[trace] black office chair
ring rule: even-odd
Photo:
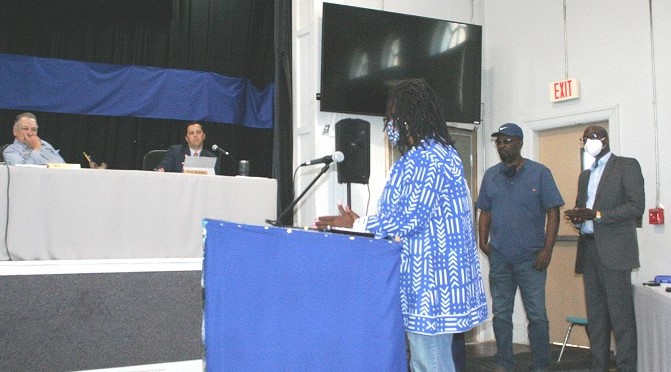
[[[155,170],[157,166],[158,166],[165,156],[168,150],[150,150],[143,158],[143,170]]]
[[[0,151],[0,162],[4,162],[5,161],[4,159],[4,155],[3,155],[5,148],[9,146],[11,144],[7,144],[3,145]]]

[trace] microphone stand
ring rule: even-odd
[[[224,155],[230,158],[233,162],[237,164],[237,160],[227,151],[219,147],[215,144],[214,146],[213,144],[212,150],[215,151],[218,155],[218,157],[222,157],[220,156]]]
[[[217,152],[219,155],[220,158],[223,155],[227,156],[229,158],[235,163],[237,164],[237,160],[228,152],[221,152],[217,151]]]
[[[284,217],[291,211],[292,211],[295,206],[302,198],[307,192],[316,182],[330,167],[330,162],[323,166],[321,170],[318,174],[304,190],[297,198],[293,200],[291,204],[284,209],[278,216],[277,220],[274,221],[270,220],[266,220],[266,222],[274,226],[282,226],[281,224]]]

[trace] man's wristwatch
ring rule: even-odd
[[[594,221],[598,223],[601,222],[601,217],[602,219],[601,212],[597,210],[596,213],[596,217],[595,215]]]

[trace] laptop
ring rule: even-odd
[[[215,175],[215,168],[217,157],[195,156],[185,156],[185,160],[183,166],[183,172],[185,173],[196,174]]]

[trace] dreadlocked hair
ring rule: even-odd
[[[414,146],[421,146],[424,139],[432,139],[446,146],[453,145],[454,141],[451,137],[444,119],[440,104],[440,99],[429,85],[422,80],[413,79],[399,83],[390,89],[387,105],[387,112],[389,117],[393,117],[400,136],[397,146],[402,155]],[[408,137],[413,138],[413,144],[409,143]]]

